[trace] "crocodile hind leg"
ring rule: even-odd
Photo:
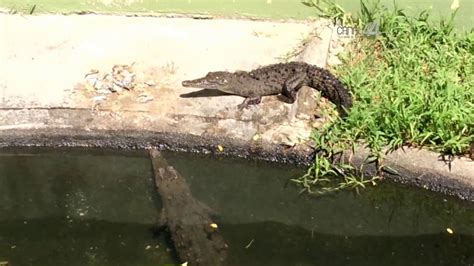
[[[255,105],[260,103],[262,97],[260,96],[256,96],[254,97],[249,97],[245,99],[242,103],[238,105],[238,109],[241,110],[246,108],[250,105]]]
[[[288,97],[291,103],[293,103],[296,99],[297,92],[304,84],[304,82],[307,76],[306,73],[298,73],[289,77],[285,82],[283,86],[282,93],[284,96]]]

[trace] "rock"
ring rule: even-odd
[[[333,31],[329,25],[329,22],[322,21],[315,24],[315,31],[314,36],[308,43],[305,47],[303,51],[295,58],[296,61],[300,61],[315,65],[320,67],[325,68],[327,62],[330,43],[333,33]]]
[[[134,87],[134,82],[135,74],[131,73],[133,74],[127,74],[129,75],[125,76],[123,80],[122,79],[123,88],[130,90],[131,89]]]
[[[115,83],[113,83],[112,87],[109,87],[109,90],[113,92],[120,93],[123,91],[123,88]]]
[[[154,86],[157,84],[152,80],[148,80],[150,81],[145,81],[144,84],[147,84],[145,85],[152,87],[150,86]]]
[[[152,96],[144,94],[142,94],[138,96],[137,101],[140,103],[146,103],[153,100],[154,98]]]
[[[99,96],[94,96],[93,99],[94,102],[100,102],[105,101],[107,97],[104,95],[97,95]]]
[[[313,119],[318,106],[318,101],[316,96],[315,98],[315,89],[305,86],[298,91],[297,97],[295,103],[291,107],[290,112],[289,110],[288,117],[289,121],[292,121],[296,119],[309,120]]]

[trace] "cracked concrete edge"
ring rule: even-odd
[[[0,148],[21,147],[79,147],[125,149],[145,149],[153,147],[162,150],[197,153],[212,154],[218,156],[236,157],[296,165],[309,165],[312,160],[312,150],[308,147],[304,148],[300,145],[296,148],[272,144],[261,141],[257,142],[240,140],[223,136],[210,135],[202,136],[184,133],[157,131],[131,130],[87,130],[82,128],[64,127],[49,128],[45,126],[37,126],[26,129],[25,127],[11,128],[0,131]]]
[[[388,180],[411,185],[441,193],[457,197],[464,200],[474,201],[474,161],[464,157],[453,158],[449,162],[438,153],[423,149],[405,147],[386,154],[383,163],[397,172],[383,171],[383,177]],[[349,161],[355,166],[363,169],[364,174],[373,176],[377,174],[377,167],[374,163],[370,164],[364,164],[370,153],[369,149],[365,148],[361,148],[353,152],[346,152],[343,157],[345,161]]]
[[[200,136],[187,133],[168,132],[164,131],[128,130],[124,129],[119,130],[101,129],[93,130],[64,125],[63,127],[31,124],[26,126],[20,125],[0,130],[0,148],[23,147],[80,147],[126,149],[144,149],[152,147],[172,151],[211,154],[219,156],[235,157],[304,166],[311,164],[314,160],[313,150],[309,146],[301,145],[290,147],[263,142],[246,141],[223,136],[211,135]],[[450,162],[451,167],[445,162],[440,159],[438,154],[424,149],[404,148],[385,155],[384,164],[396,170],[398,174],[384,172],[384,179],[416,186],[456,197],[469,201],[474,201],[474,162],[466,158],[455,158]],[[351,162],[357,167],[361,167],[369,154],[368,149],[359,149],[355,153],[349,152],[344,153],[344,159]],[[368,164],[363,166],[364,175],[377,175],[377,168],[375,164]]]

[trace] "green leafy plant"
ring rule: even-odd
[[[446,20],[442,19],[438,24],[431,21],[429,12],[423,11],[415,16],[410,16],[396,6],[390,10],[374,2],[368,4],[361,1],[361,11],[357,17],[345,18],[351,25],[362,29],[375,20],[379,23],[379,35],[374,38],[359,36],[352,42],[351,47],[342,57],[343,64],[335,68],[338,75],[351,90],[354,98],[354,105],[346,119],[337,119],[331,124],[321,129],[315,129],[312,137],[319,151],[314,164],[305,175],[295,181],[301,184],[309,191],[317,190],[321,192],[332,191],[348,187],[360,187],[372,182],[374,178],[363,179],[363,174],[348,163],[334,163],[334,155],[343,150],[353,149],[356,144],[368,146],[372,153],[368,161],[378,163],[380,171],[384,169],[382,161],[385,149],[393,150],[403,146],[424,147],[448,155],[458,155],[467,154],[470,144],[474,142],[474,31],[460,33],[454,32],[453,23],[455,12]],[[334,12],[327,15],[332,18],[343,18],[339,7],[329,1],[324,1],[326,5],[334,5],[323,9],[319,8],[317,12]],[[329,186],[328,176],[339,177],[340,184]],[[315,0],[310,3],[316,4],[320,1]]]

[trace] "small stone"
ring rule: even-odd
[[[97,92],[97,93],[104,94],[111,94],[112,92],[108,89],[100,88],[102,89],[98,89]]]
[[[109,88],[112,92],[121,93],[123,90],[123,88],[115,83],[114,82],[111,88]]]
[[[134,86],[134,82],[135,74],[127,74],[123,79],[121,83],[122,83],[122,87],[128,90],[132,89]]]
[[[100,102],[105,101],[107,97],[104,95],[100,95],[98,96],[94,96],[93,99],[94,102]]]
[[[140,103],[146,103],[153,100],[155,98],[149,95],[143,94],[142,94],[138,96],[137,101]]]
[[[143,82],[148,86],[154,86],[157,84],[152,80],[147,81]]]
[[[291,107],[290,111],[288,115],[288,119],[292,122],[295,118],[305,120],[310,120],[318,106],[318,102],[315,96],[314,90],[310,87],[304,86],[298,92],[297,98],[295,102]]]

